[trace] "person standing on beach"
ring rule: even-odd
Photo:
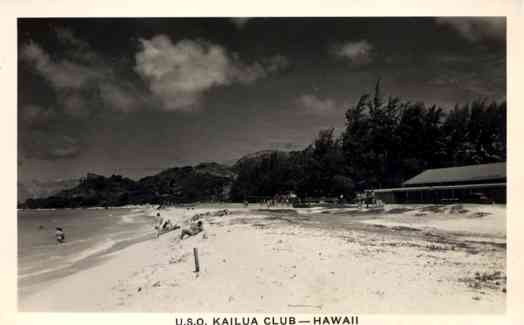
[[[56,227],[56,231],[55,233],[56,239],[58,243],[63,243],[65,240],[65,234],[62,228],[58,227]]]
[[[162,217],[161,218],[160,213],[157,213],[156,216],[156,220],[155,225],[154,227],[157,232],[156,237],[158,238],[160,236],[162,229],[162,225],[164,221]]]

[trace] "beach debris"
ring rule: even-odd
[[[458,214],[463,214],[469,212],[469,210],[465,209],[464,209],[462,205],[452,205],[449,210],[449,214],[460,213]]]
[[[478,272],[475,273],[475,278],[479,280],[484,282],[489,281],[493,281],[493,280],[505,278],[506,277],[503,277],[501,272],[500,271],[496,271],[492,273],[483,273],[482,275]]]
[[[232,214],[231,213],[228,209],[222,209],[224,210],[217,211],[215,214],[215,216],[222,217],[228,215]]]
[[[391,209],[386,211],[386,213],[391,214],[402,214],[402,213],[411,211],[414,209],[408,208],[393,208]]]
[[[152,286],[153,287],[160,287],[161,285],[160,281],[155,282]]]
[[[413,227],[401,226],[393,226],[391,229],[398,231],[420,231],[420,229],[412,228]]]
[[[378,290],[374,292],[373,293],[375,294],[382,297],[384,296],[384,291]]]
[[[480,300],[480,297],[476,296],[475,296],[471,299],[478,301]]]
[[[171,257],[169,261],[169,264],[173,264],[182,262],[191,254],[187,253],[182,255],[177,258],[175,257]]]
[[[496,271],[491,273],[485,272],[484,273],[476,272],[475,273],[473,278],[462,278],[458,280],[465,283],[466,283],[468,287],[475,289],[483,289],[487,288],[491,289],[498,290],[499,286],[506,281],[506,276],[499,271]]]
[[[506,293],[506,289],[505,286],[502,290],[503,293]]]
[[[142,288],[140,287],[138,287],[137,292],[141,292],[142,290]]]
[[[468,216],[470,218],[481,218],[489,215],[492,213],[486,212],[476,212]]]
[[[420,211],[427,212],[439,213],[444,212],[445,208],[441,206],[440,206],[432,205],[434,206],[429,206],[421,208]]]
[[[443,246],[436,245],[432,244],[428,245],[427,244],[426,249],[427,249],[431,251],[446,251],[450,249],[450,248]],[[452,247],[452,251],[454,249],[453,245]]]

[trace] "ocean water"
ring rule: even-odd
[[[55,280],[91,266],[104,259],[106,255],[111,254],[134,243],[154,237],[153,224],[153,219],[145,213],[143,209],[114,208],[110,209],[71,209],[49,210],[18,210],[18,290],[21,297],[30,294]],[[59,245],[55,238],[55,227],[62,227],[65,233],[65,242]]]

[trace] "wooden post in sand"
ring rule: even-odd
[[[198,273],[199,271],[199,263],[198,254],[198,250],[197,248],[193,248],[194,258],[195,267],[195,271],[193,272]]]

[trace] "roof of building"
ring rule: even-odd
[[[406,187],[392,188],[378,189],[374,189],[373,192],[376,193],[404,192],[423,191],[448,190],[474,189],[499,188],[505,188],[507,183],[485,183],[483,184],[477,184],[457,185],[435,186],[426,186]]]
[[[506,162],[495,163],[446,168],[432,169],[427,170],[412,178],[403,183],[404,186],[412,186],[424,184],[454,183],[457,182],[469,182],[490,181],[502,179],[506,179]]]

